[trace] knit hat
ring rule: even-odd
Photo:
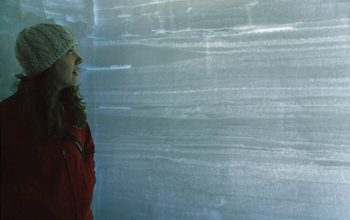
[[[41,73],[45,70],[53,65],[67,50],[78,43],[77,39],[72,33],[69,29],[61,25],[55,24],[50,24],[42,23],[29,27],[25,28],[18,36],[16,43],[15,52],[16,57],[28,78],[33,78]]]

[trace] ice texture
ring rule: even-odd
[[[87,113],[96,146],[96,167],[97,181],[92,207],[96,220],[123,219],[196,220],[311,219],[324,220],[328,219],[347,220],[350,215],[350,3],[346,0],[283,0],[129,0],[107,0],[77,1],[72,4],[42,2],[29,11],[43,10],[45,16],[75,29],[81,37],[80,51],[83,59],[81,78],[81,89],[88,103]],[[12,10],[17,12],[17,5],[11,5]],[[79,10],[71,5],[81,5]]]

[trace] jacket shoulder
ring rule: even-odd
[[[21,105],[19,101],[15,97],[15,95],[13,95],[1,101],[0,102],[0,109],[3,110],[13,107],[17,107]]]
[[[22,106],[20,102],[13,96],[11,96],[5,99],[0,102],[0,126],[3,125],[4,121],[9,121],[9,120],[22,112]]]

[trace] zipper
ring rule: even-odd
[[[82,157],[84,161],[84,151],[82,146],[80,142],[78,142],[80,141],[76,139],[76,137],[67,130],[66,131],[64,134],[65,137],[77,148],[82,156]]]
[[[63,152],[63,156],[66,161],[67,159],[67,157],[64,150]],[[68,163],[66,162],[67,167],[68,167]]]
[[[70,187],[73,195],[73,198],[75,206],[75,219],[79,218],[78,217],[78,215],[77,211],[78,213],[77,200],[76,196],[73,186],[72,181],[70,175],[69,166],[68,164],[66,152],[63,149],[63,157],[65,161],[65,163],[67,170],[68,178],[67,183]]]
[[[80,151],[83,151],[83,149],[79,142],[77,141],[75,141],[75,143],[78,147]]]

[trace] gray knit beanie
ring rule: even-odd
[[[67,50],[78,43],[77,39],[72,33],[69,29],[61,25],[55,24],[50,24],[42,23],[24,29],[18,36],[16,43],[15,52],[16,57],[28,78],[33,78],[41,73],[45,70],[53,65]]]

